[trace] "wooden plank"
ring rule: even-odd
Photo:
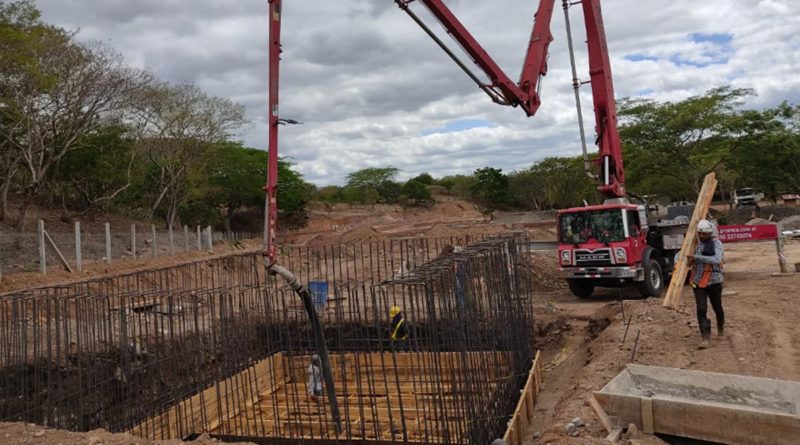
[[[616,427],[607,435],[606,440],[611,443],[617,443],[621,437],[622,433],[622,428],[620,427]]]
[[[706,217],[717,185],[717,181],[713,172],[706,175],[691,219],[677,259],[671,280],[663,301],[663,306],[676,308],[679,304],[686,276],[689,270],[686,256],[693,252],[696,245],[697,228],[698,222]]]
[[[653,402],[651,398],[646,397],[642,399],[641,403],[642,419],[642,432],[649,434],[654,434],[653,406]]]
[[[611,433],[613,429],[612,423],[609,417],[606,412],[599,403],[596,398],[594,394],[589,396],[589,402],[594,411],[601,423],[608,433]]]
[[[52,247],[56,253],[62,265],[65,269],[71,273],[74,272],[70,266],[64,256],[58,248],[54,241],[46,230],[43,231],[45,237]]]
[[[507,444],[512,445],[522,444],[524,439],[522,435],[528,429],[533,418],[533,410],[535,407],[535,400],[538,393],[537,376],[539,368],[540,358],[540,351],[537,352],[533,362],[525,385],[523,389],[508,427],[503,437]],[[533,397],[533,404],[529,406],[528,397]]]
[[[228,409],[237,414],[248,402],[257,400],[258,394],[253,394],[250,388],[254,387],[241,378],[247,375],[257,383],[259,389],[270,386],[269,382],[281,378],[282,374],[276,364],[283,362],[281,353],[278,353],[252,366],[241,373],[214,384],[197,394],[175,405],[159,415],[153,417],[133,427],[128,432],[135,435],[155,437],[162,439],[178,439],[194,433],[206,433],[218,428],[223,421],[222,415]],[[240,392],[241,406],[222,406],[222,402],[232,397],[235,392]]]

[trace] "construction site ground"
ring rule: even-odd
[[[697,349],[700,340],[691,289],[686,287],[679,307],[675,310],[663,308],[659,298],[639,299],[635,290],[603,289],[590,299],[573,297],[556,275],[555,253],[551,251],[532,252],[531,263],[537,282],[537,293],[534,301],[536,321],[535,344],[543,353],[543,387],[537,401],[534,425],[526,435],[530,444],[606,444],[606,433],[587,400],[592,391],[600,389],[632,361],[641,364],[794,380],[800,375],[800,354],[798,350],[800,307],[793,301],[800,286],[800,273],[775,276],[778,263],[774,242],[726,244],[725,284],[726,338],[713,338],[711,349]],[[427,209],[415,210],[362,208],[313,210],[309,228],[283,236],[285,241],[300,244],[381,239],[410,234],[437,236],[499,233],[526,229],[534,240],[555,240],[554,218],[552,214],[497,214],[490,220],[468,204],[451,200]],[[12,445],[134,444],[179,443],[175,441],[157,442],[101,431],[78,433],[52,430],[24,423],[0,423],[0,443]],[[640,437],[633,442],[624,435],[620,443],[696,443],[674,438]],[[800,241],[787,241],[786,252],[792,272],[795,262],[800,262]],[[564,426],[577,416],[587,424],[577,430],[578,436],[568,436]],[[213,439],[201,438],[200,444],[212,443]],[[14,281],[12,287],[20,287],[20,281]]]

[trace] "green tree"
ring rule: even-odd
[[[188,84],[176,85],[161,84],[151,86],[140,93],[135,104],[134,122],[139,150],[155,168],[154,187],[148,214],[152,217],[158,214],[163,215],[167,226],[174,226],[178,210],[186,198],[189,189],[188,179],[192,172],[200,168],[202,161],[214,144],[228,141],[233,132],[247,123],[244,107],[228,99],[209,95],[194,85]]]
[[[511,194],[514,202],[518,207],[540,210],[547,209],[567,208],[579,205],[584,201],[593,202],[597,201],[596,183],[584,173],[583,161],[582,157],[550,157],[542,160],[533,165],[530,169],[512,173],[509,177]]]
[[[110,208],[116,199],[129,190],[134,183],[141,181],[143,165],[138,161],[134,148],[134,141],[129,138],[126,127],[115,125],[101,128],[83,138],[77,149],[69,152],[59,162],[53,172],[54,176],[51,186],[51,199],[67,208],[83,213],[93,210]]]
[[[502,169],[487,167],[476,170],[474,174],[476,181],[471,190],[473,198],[477,203],[483,207],[488,214],[498,209],[508,207],[511,203],[511,199],[509,191],[509,184],[508,177],[502,173]]]
[[[769,198],[776,199],[781,192],[788,191],[795,192],[800,190],[800,127],[800,106],[791,106],[785,102],[776,107],[762,111],[748,110],[743,112],[737,125],[739,133],[737,143],[726,160],[726,167],[735,174],[730,188],[753,187],[766,193]]]
[[[626,174],[629,189],[644,193],[656,192],[655,187],[674,186],[678,183],[683,187],[677,187],[678,194],[684,195],[688,192],[695,196],[699,192],[704,176],[715,168],[727,155],[735,144],[741,128],[735,124],[739,119],[739,109],[745,98],[752,94],[752,90],[721,87],[709,91],[701,96],[696,96],[677,102],[666,102],[660,103],[647,99],[625,99],[620,102],[619,113],[622,123],[620,131],[625,154]],[[668,183],[658,178],[664,176],[674,179]]]
[[[392,167],[386,167],[382,168],[368,168],[356,171],[351,173],[347,176],[344,195],[349,202],[359,202],[367,204],[373,204],[379,202],[391,203],[396,202],[399,198],[402,186],[393,180],[399,171],[399,169]]]
[[[339,202],[345,202],[343,194],[343,188],[339,186],[332,185],[328,186],[321,187],[317,190],[313,197],[315,199],[326,204],[333,204]]]
[[[455,196],[465,199],[471,199],[471,191],[476,182],[475,176],[471,175],[453,175],[449,176],[446,176],[436,181],[436,184],[442,187]]]
[[[129,104],[132,95],[150,82],[150,74],[124,66],[120,55],[102,44],[76,42],[74,34],[40,21],[39,13],[29,1],[9,3],[0,3],[0,73],[0,131],[7,142],[4,148],[4,161],[8,161],[4,181],[11,177],[18,181],[24,195],[19,211],[17,227],[21,229],[25,227],[27,210],[32,202],[51,185],[47,182],[53,177],[51,170],[70,152],[79,149],[86,136],[102,126],[114,121]]]
[[[213,145],[211,149],[206,155],[204,162],[206,168],[202,177],[206,179],[193,187],[196,191],[192,205],[196,210],[203,201],[202,197],[206,195],[205,202],[224,213],[223,221],[227,230],[231,230],[237,212],[249,209],[258,209],[263,213],[266,196],[264,190],[268,160],[267,151],[244,147],[239,143],[226,142]],[[278,204],[279,220],[282,225],[293,225],[300,224],[306,220],[306,206],[314,191],[314,186],[305,181],[302,175],[292,169],[292,163],[279,158],[278,165]]]
[[[412,179],[417,181],[425,185],[431,185],[435,183],[435,181],[433,177],[428,173],[424,172]]]
[[[402,192],[407,198],[412,200],[417,204],[421,204],[428,203],[433,201],[432,195],[425,184],[416,179],[411,179],[403,185]]]
[[[224,209],[226,230],[231,230],[231,223],[236,212],[244,207],[263,207],[265,196],[264,188],[267,159],[267,153],[262,150],[244,148],[238,143],[227,142],[214,144],[206,156],[207,173],[208,183],[211,187],[214,205]]]

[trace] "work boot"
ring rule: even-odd
[[[710,346],[710,342],[708,338],[704,338],[701,342],[698,347],[700,349],[708,349]]]
[[[718,327],[717,332],[718,330],[718,337],[721,339],[725,338],[725,334],[724,327]]]

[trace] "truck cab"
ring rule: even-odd
[[[756,206],[758,201],[762,197],[755,194],[754,189],[747,187],[749,188],[742,188],[735,190],[733,197],[735,207],[744,206]]]
[[[677,252],[683,240],[682,232],[685,228],[685,224],[662,223],[649,217],[646,204],[616,203],[566,209],[558,213],[559,271],[566,280],[572,293],[583,298],[589,298],[596,287],[618,287],[636,285],[643,297],[656,296],[663,290],[666,278],[672,269],[672,257],[670,252]],[[675,225],[678,230],[671,230],[670,225]],[[675,233],[665,236],[665,232]]]

